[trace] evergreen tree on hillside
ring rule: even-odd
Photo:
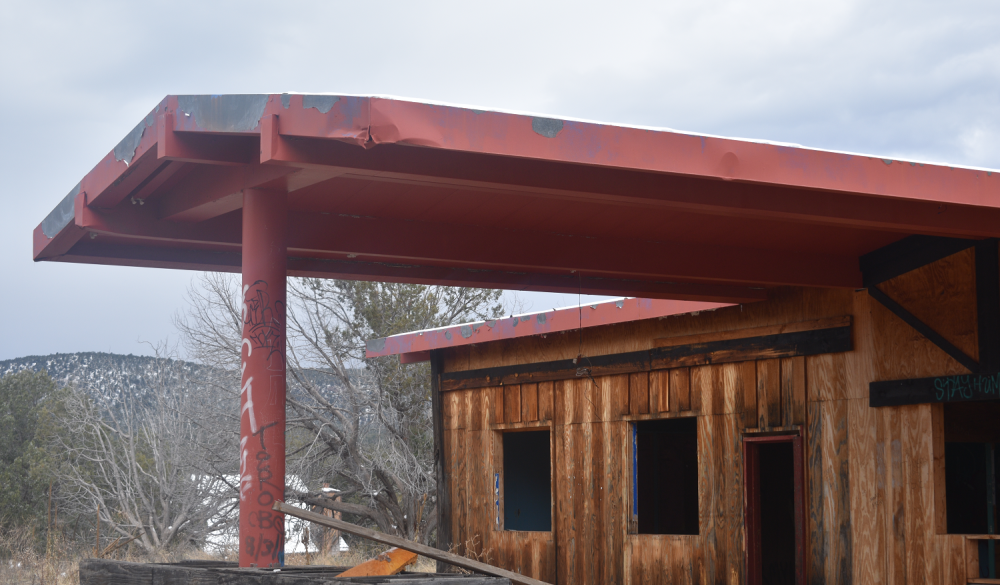
[[[58,391],[56,385],[45,372],[25,371],[0,377],[0,529],[9,526],[34,524],[41,529],[46,528],[49,499],[49,489],[52,483],[51,464],[38,430],[44,418],[44,411]]]

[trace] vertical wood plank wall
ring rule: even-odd
[[[806,565],[808,583],[909,584],[966,584],[966,545],[962,536],[941,534],[941,494],[935,492],[933,423],[938,405],[868,408],[868,382],[964,373],[964,368],[867,295],[865,291],[781,289],[765,302],[703,313],[584,330],[582,343],[576,332],[454,348],[445,351],[445,372],[574,358],[580,351],[590,356],[649,349],[658,338],[788,323],[850,314],[853,318],[853,352],[716,365],[447,392],[443,398],[446,460],[452,499],[452,535],[459,553],[469,549],[493,563],[551,583],[574,584],[657,583],[743,583],[744,568],[742,435],[748,433],[798,429],[804,436],[807,519]],[[700,535],[639,535],[630,530],[631,420],[698,416]],[[549,428],[552,438],[553,532],[498,531],[493,474],[502,472],[497,445],[502,431],[530,427]],[[973,358],[977,358],[974,271],[972,248],[879,286]]]

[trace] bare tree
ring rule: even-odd
[[[182,544],[203,544],[208,535],[227,529],[235,504],[235,487],[225,481],[225,475],[206,472],[211,464],[199,459],[197,445],[207,446],[215,440],[214,432],[192,418],[192,413],[202,410],[207,389],[191,375],[189,365],[175,360],[157,359],[151,376],[152,384],[143,388],[102,388],[100,392],[77,386],[68,392],[55,422],[60,430],[48,438],[64,462],[58,469],[62,497],[68,509],[80,515],[97,514],[107,537],[133,538],[149,553]],[[125,380],[113,380],[112,384],[126,384]]]
[[[397,357],[364,359],[366,341],[403,332],[455,324],[502,314],[499,291],[428,286],[311,279],[290,279],[288,294],[288,345],[289,473],[297,475],[312,491],[285,494],[308,503],[354,515],[375,524],[381,531],[427,542],[435,528],[436,508],[429,375],[427,364],[402,365]],[[204,276],[189,296],[191,308],[177,323],[193,357],[215,365],[238,365],[242,322],[238,320],[240,301],[236,278],[214,274]],[[321,493],[317,487],[327,482],[340,489],[337,501]]]

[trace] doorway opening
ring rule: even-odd
[[[797,435],[785,435],[744,437],[745,487],[745,508],[747,539],[747,582],[752,585],[804,585],[804,514],[801,436]]]

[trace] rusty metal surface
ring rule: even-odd
[[[857,257],[910,234],[1000,238],[1000,177],[995,172],[817,150],[794,146],[474,109],[383,97],[276,94],[165,97],[82,179],[33,232],[35,260],[237,271],[241,249],[239,212],[245,189],[264,188],[289,194],[289,274],[297,275],[463,285],[721,302],[748,302],[766,297],[766,288],[784,286],[861,287]]]
[[[581,307],[571,307],[492,320],[408,333],[367,341],[366,358],[399,354],[404,364],[430,360],[429,350],[501,340],[571,331],[578,329],[709,310],[730,306],[726,304],[652,299],[628,298],[585,305]]]

